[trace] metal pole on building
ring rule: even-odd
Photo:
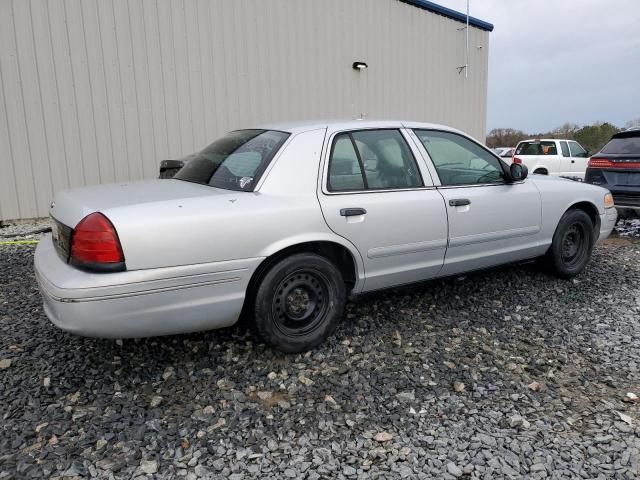
[[[465,30],[465,63],[461,66],[457,68],[459,74],[461,74],[464,69],[465,78],[468,78],[469,62],[469,26],[470,0],[467,0],[466,5],[467,5],[466,18],[466,23],[465,27],[458,28],[458,31]]]
[[[465,50],[466,48],[465,57],[465,78],[469,77],[468,76],[469,64],[469,10],[470,12],[469,7],[470,0],[467,0],[466,19],[466,31]]]

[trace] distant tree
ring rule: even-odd
[[[609,123],[605,122],[603,123],[597,123],[593,125],[583,127],[576,131],[574,135],[575,140],[579,142],[586,149],[593,154],[601,150],[603,146],[607,143],[613,134],[617,133],[622,130]]]
[[[594,153],[598,152],[608,141],[612,135],[622,130],[607,122],[598,122],[594,124],[581,127],[575,123],[567,122],[560,126],[548,132],[528,133],[510,128],[499,128],[491,130],[487,137],[486,143],[490,148],[515,146],[519,141],[530,138],[534,139],[547,138],[558,138],[576,140],[586,148],[589,152]],[[635,126],[640,127],[640,118],[628,121],[625,125],[627,129]]]
[[[566,122],[561,127],[557,127],[546,135],[544,136],[550,136],[556,138],[574,139],[574,135],[580,128],[580,126],[574,123]]]
[[[490,148],[503,147],[513,147],[521,140],[528,138],[528,135],[523,131],[510,128],[497,128],[490,131],[487,137],[486,143]]]

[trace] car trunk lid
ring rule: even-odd
[[[74,228],[86,215],[95,212],[101,212],[130,205],[174,201],[190,198],[235,193],[208,186],[172,179],[170,180],[154,180],[92,186],[63,191],[57,194],[51,205],[50,214],[55,224],[59,225],[63,242],[66,230],[62,227]]]

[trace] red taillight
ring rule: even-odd
[[[622,168],[620,169],[629,168],[640,168],[640,161],[622,161],[614,162],[609,159],[605,158],[591,158],[588,163],[588,168]]]
[[[96,269],[119,270],[124,269],[124,258],[121,246],[116,232],[110,221],[103,214],[95,212],[89,215],[79,222],[72,234],[71,255],[71,263],[77,266]]]
[[[519,158],[514,156],[512,159],[512,162],[516,164],[522,164],[522,160]]]
[[[588,167],[591,168],[598,168],[609,167],[613,165],[613,161],[612,163],[609,159],[603,158],[591,158],[588,163]]]

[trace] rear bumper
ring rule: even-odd
[[[57,327],[78,335],[111,338],[147,337],[215,329],[231,325],[237,321],[242,308],[249,279],[262,259],[258,258],[196,265],[114,273],[98,274],[80,271],[64,263],[55,251],[49,235],[37,246],[34,264],[46,315]]]
[[[605,209],[605,213],[600,215],[600,230],[598,240],[599,241],[606,239],[611,233],[617,221],[618,214],[615,208],[612,207]]]

